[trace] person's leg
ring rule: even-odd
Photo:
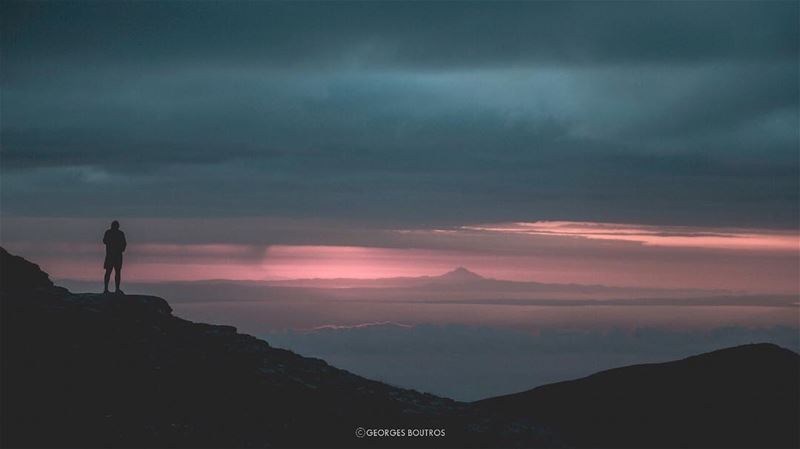
[[[116,268],[115,266],[115,290],[120,293],[121,273],[121,266],[117,266]]]
[[[112,269],[113,268],[109,267],[105,269],[104,282],[104,293],[106,293],[109,291],[108,288],[111,273]]]

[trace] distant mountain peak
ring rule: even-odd
[[[487,279],[482,276],[474,272],[473,272],[462,266],[460,266],[438,277],[441,279],[444,279],[456,281],[467,281],[482,280]]]

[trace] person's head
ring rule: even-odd
[[[118,230],[120,226],[119,222],[117,220],[113,220],[111,224],[111,229]]]

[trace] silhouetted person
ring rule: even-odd
[[[115,270],[115,289],[116,293],[123,293],[120,289],[121,275],[121,271],[123,259],[123,252],[125,251],[127,244],[124,233],[119,228],[120,226],[118,221],[114,220],[111,224],[111,228],[105,231],[103,242],[106,247],[106,254],[104,264],[105,271],[104,282],[104,293],[109,293],[108,286],[112,270]]]

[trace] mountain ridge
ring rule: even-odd
[[[425,285],[429,283],[452,282],[463,282],[485,280],[489,281],[494,279],[484,277],[462,266],[458,266],[444,273],[437,275],[407,276],[397,276],[377,278],[347,278],[343,277],[331,278],[306,278],[260,281],[251,281],[257,284],[280,286],[297,286],[308,287],[321,286],[321,288],[354,288],[363,287],[368,288],[372,285],[379,287],[415,287]],[[218,282],[226,282],[221,280]]]
[[[0,303],[2,307],[3,402],[2,447],[395,447],[404,445],[404,439],[357,438],[356,428],[401,428],[446,429],[447,437],[414,439],[412,444],[426,447],[561,446],[544,428],[526,420],[495,420],[492,415],[453,400],[377,382],[331,366],[322,360],[300,356],[290,351],[272,347],[265,341],[240,333],[232,326],[196,323],[173,316],[171,306],[162,298],[144,295],[73,293],[54,285],[39,267],[0,248]]]
[[[488,279],[462,266],[460,266],[452,270],[436,277],[437,279],[444,280],[449,280],[461,282],[466,282],[483,280]]]
[[[284,292],[304,290],[306,294],[315,295],[331,293],[357,296],[366,295],[374,296],[377,291],[399,298],[414,296],[432,297],[430,295],[467,296],[460,299],[484,299],[488,297],[503,299],[592,299],[689,298],[735,295],[733,291],[683,288],[627,287],[595,284],[556,283],[504,280],[486,277],[462,267],[458,267],[438,276],[394,277],[371,279],[347,278],[319,278],[272,280],[253,280],[249,281],[216,279],[211,280],[158,282],[127,282],[146,291],[159,291],[173,298],[181,295],[181,290],[195,290],[193,296],[202,295],[210,289],[217,289],[217,296],[227,290],[227,295],[242,299],[246,297],[259,297],[267,289],[277,289]],[[78,288],[90,288],[95,282],[65,280],[68,284]]]
[[[239,333],[235,327],[192,322],[174,316],[168,302],[156,296],[73,293],[55,285],[38,266],[0,248],[0,304],[2,308],[2,445],[6,447],[454,447],[761,447],[796,447],[798,354],[772,345],[752,345],[708,353],[673,362],[617,368],[580,379],[552,384],[519,393],[466,403],[366,379],[318,360],[273,347],[265,341]],[[360,438],[353,433],[360,427],[446,429],[447,438]],[[693,370],[674,370],[689,363]],[[652,372],[651,378],[641,376],[642,370]]]
[[[630,447],[650,446],[654,432],[660,435],[659,447],[682,447],[689,440],[702,447],[798,447],[800,437],[800,354],[770,343],[756,343],[717,350],[669,362],[634,365],[605,370],[582,378],[553,383],[525,391],[476,401],[476,406],[519,418],[523,416],[543,423],[570,437],[566,441],[569,446]]]

